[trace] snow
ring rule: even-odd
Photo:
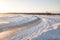
[[[1,27],[0,28],[5,27],[11,26],[18,25],[29,22],[30,21],[37,19],[36,17],[32,17],[31,14],[29,17],[25,15],[25,17],[22,15],[12,15],[8,16],[6,15],[2,17],[0,17],[0,25]]]
[[[9,30],[5,32],[5,31],[1,32],[0,35],[1,35],[0,38],[2,35],[1,34],[4,34],[5,33],[6,35],[5,36],[7,36],[7,38],[5,38],[4,40],[60,40],[60,16],[59,15],[18,15],[18,14],[17,15],[4,15],[4,16],[2,15],[2,16],[0,16],[0,30],[1,30],[1,28],[4,28],[5,27],[7,28],[7,27],[11,27],[15,25],[20,25],[20,24],[24,24],[25,23],[25,24],[28,23],[28,24],[26,25],[26,27],[18,28],[18,30],[17,29],[11,30],[10,31]],[[14,31],[15,35],[13,34],[13,36],[9,37],[7,35],[9,35],[9,34],[11,35],[10,32],[13,33]],[[31,21],[33,24],[30,24]],[[40,20],[42,20],[41,22]],[[24,30],[23,32],[22,30]],[[17,32],[16,34],[15,32]],[[2,37],[2,39],[4,38]],[[35,22],[35,21],[37,21]],[[18,31],[20,31],[18,32]]]

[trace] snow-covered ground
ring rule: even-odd
[[[8,15],[4,14],[6,15],[0,15],[0,40],[60,40],[60,16],[58,15],[28,15],[14,14],[6,14]],[[20,25],[25,25],[21,27],[20,26]],[[15,29],[15,27],[16,27],[16,28]]]

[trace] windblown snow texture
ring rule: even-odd
[[[9,15],[1,15],[0,18],[0,40],[60,40],[60,16],[58,15],[20,15],[16,14],[18,15],[12,14],[14,15],[10,14],[7,14]],[[3,35],[4,35],[4,36],[3,37]]]

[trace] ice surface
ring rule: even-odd
[[[12,15],[3,15],[5,16],[1,15],[0,18],[0,39],[2,40],[60,40],[60,16],[58,15],[17,15],[19,14],[15,15],[16,14]],[[18,28],[14,29],[13,27],[13,30],[4,31],[3,32],[1,28],[4,28],[11,27],[15,25],[18,25],[26,23],[25,24],[27,23],[26,27],[23,26],[22,28],[19,28],[17,29]],[[1,36],[4,35],[6,36]],[[40,21],[41,20],[43,21]],[[4,30],[5,30],[6,29],[4,29]],[[13,35],[13,33],[14,33],[14,34]],[[8,35],[10,36],[7,36]],[[11,37],[11,35],[12,35],[12,36]],[[4,38],[5,39],[3,39],[3,38]]]

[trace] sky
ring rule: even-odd
[[[60,12],[60,0],[0,0],[0,12]]]

